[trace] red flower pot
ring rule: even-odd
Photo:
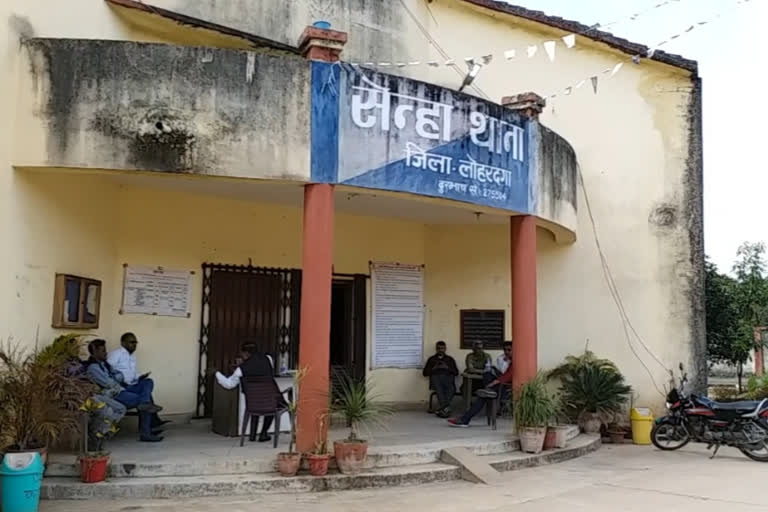
[[[104,481],[106,478],[109,456],[101,456],[99,457],[83,457],[80,459],[81,481],[85,483],[95,483]]]
[[[551,427],[547,429],[545,437],[543,448],[545,450],[554,450],[557,446],[557,432]]]
[[[323,476],[327,475],[330,458],[330,454],[324,454],[320,455],[316,454],[309,454],[305,457],[308,462],[311,476]]]

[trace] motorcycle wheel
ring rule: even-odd
[[[768,444],[765,442],[753,445],[741,447],[738,449],[745,455],[751,459],[760,462],[768,462]]]
[[[663,451],[672,451],[680,449],[690,442],[690,436],[684,428],[669,421],[664,421],[653,426],[651,434],[651,440],[654,446]]]

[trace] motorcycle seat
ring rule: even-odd
[[[710,402],[710,406],[713,410],[728,411],[751,412],[755,410],[762,401],[748,401],[726,402]]]

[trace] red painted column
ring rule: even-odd
[[[304,195],[302,277],[300,323],[299,368],[306,368],[307,372],[301,383],[297,415],[297,447],[300,452],[312,451],[317,440],[325,439],[327,424],[319,424],[327,411],[329,387],[329,369],[330,331],[334,209],[333,184],[310,184],[305,186]]]
[[[329,399],[331,290],[332,282],[334,206],[333,184],[307,184],[304,191],[302,282],[299,343],[299,368],[306,369],[306,374],[300,384],[297,418],[297,448],[301,453],[313,450],[317,441],[327,439],[327,413]],[[348,37],[346,33],[315,26],[305,27],[299,41],[299,49],[305,58],[311,60],[333,62],[338,61]]]
[[[536,270],[536,219],[532,215],[511,217],[510,227],[511,245],[511,267],[512,297],[511,310],[513,353],[512,359],[513,389],[518,389],[520,385],[534,377],[537,372],[537,293]]]

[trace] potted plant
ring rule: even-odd
[[[305,459],[308,463],[310,474],[313,476],[325,476],[328,471],[330,456],[328,449],[327,432],[326,427],[327,417],[327,413],[320,416],[317,423],[318,435],[318,441],[315,442],[315,446],[312,452],[305,454]]]
[[[567,445],[567,438],[568,426],[562,422],[565,418],[562,402],[559,399],[555,398],[555,412],[552,423],[547,428],[547,432],[544,444],[544,450],[549,450],[557,448],[565,448]]]
[[[624,378],[615,364],[609,360],[600,358],[590,351],[586,350],[581,356],[568,356],[563,364],[549,372],[548,379],[560,378],[562,398],[568,415],[576,421],[585,433],[598,433],[605,421],[619,411],[627,401],[631,388],[625,384]]]
[[[288,404],[288,409],[291,419],[291,435],[289,445],[289,451],[278,453],[277,458],[278,471],[283,476],[295,476],[299,469],[301,461],[301,454],[293,450],[296,442],[297,429],[296,424],[296,410],[297,412],[299,386],[301,381],[306,374],[306,368],[301,368],[293,375],[293,380],[294,384],[293,388],[294,392],[293,397]]]
[[[538,453],[542,451],[547,430],[547,426],[556,413],[557,406],[555,400],[547,390],[544,376],[540,374],[520,387],[515,403],[515,422],[522,451],[529,453]]]
[[[337,464],[341,473],[351,475],[359,473],[364,466],[367,459],[368,442],[359,437],[361,427],[375,425],[383,426],[382,417],[392,415],[391,409],[383,404],[373,392],[373,384],[369,381],[355,380],[348,376],[340,378],[338,391],[332,403],[331,411],[344,419],[349,429],[349,434],[346,439],[334,442],[334,453]]]
[[[110,457],[109,452],[105,452],[103,448],[104,442],[118,431],[117,424],[100,414],[105,410],[106,403],[94,397],[89,397],[80,409],[84,414],[83,434],[84,438],[83,451],[79,458],[81,477],[82,483],[96,483],[105,481]],[[94,423],[99,423],[98,428],[89,427]]]
[[[611,423],[607,425],[607,433],[609,437],[611,443],[616,444],[623,444],[626,434],[625,430],[617,423]]]
[[[73,359],[78,357],[81,346],[78,336],[66,335],[58,338],[49,346],[44,349],[25,353],[19,346],[8,343],[0,348],[0,446],[0,452],[39,452],[45,464],[48,447],[68,434],[79,431],[78,410],[95,388],[91,384],[69,373],[66,369]]]
[[[562,378],[562,391],[568,406],[577,419],[582,430],[587,433],[598,433],[605,420],[618,412],[627,401],[631,388],[624,383],[624,377],[618,372],[594,366],[585,366]]]

